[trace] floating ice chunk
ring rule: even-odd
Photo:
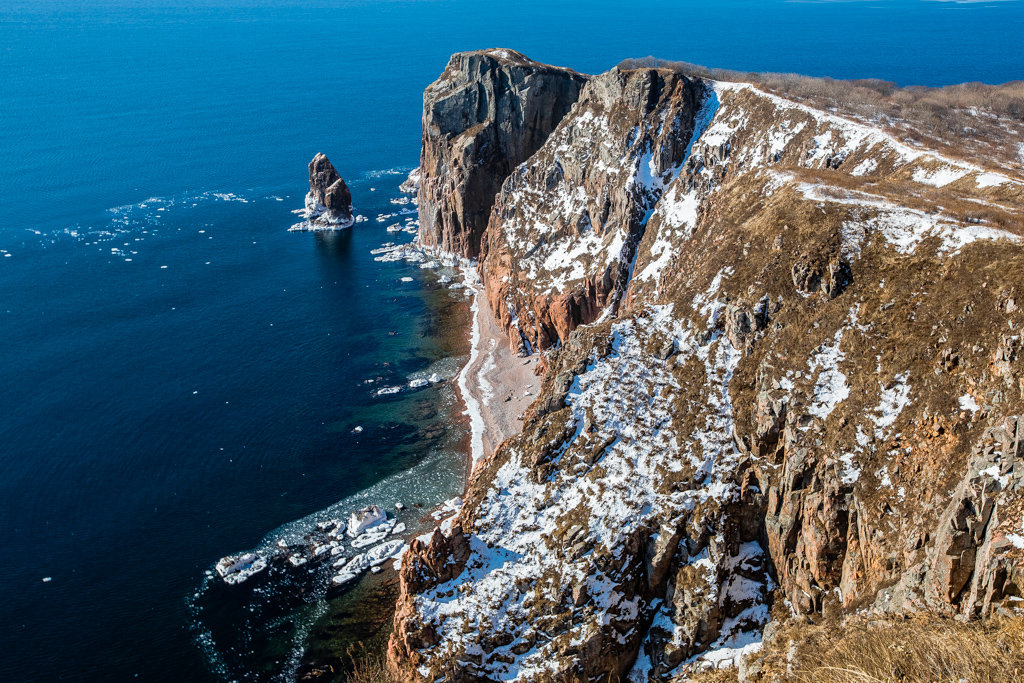
[[[223,557],[215,566],[216,571],[227,584],[239,584],[254,575],[264,570],[267,566],[266,560],[254,553],[245,553],[238,555]]]
[[[418,378],[410,381],[408,386],[411,388],[420,388],[428,385],[429,381],[426,379]]]
[[[298,567],[303,565],[307,563],[307,559],[298,555],[292,555],[288,557],[290,564],[294,567]]]
[[[52,581],[52,577],[43,577],[42,580],[42,582],[47,583]]]
[[[348,525],[348,535],[351,537],[356,537],[368,529],[383,523],[387,521],[386,513],[378,505],[370,505],[352,513]]]
[[[403,277],[399,279],[401,280],[399,281],[407,283],[409,282],[413,282],[415,280],[411,277]]]
[[[345,569],[332,578],[332,584],[335,586],[340,586],[350,582],[360,576],[362,572],[362,568],[356,571]]]
[[[377,546],[366,552],[366,558],[371,566],[376,566],[381,564],[397,555],[403,548],[405,544],[402,540],[394,540]]]
[[[377,526],[355,538],[351,544],[354,548],[361,548],[370,546],[380,542],[389,534],[395,525],[394,519]]]
[[[386,387],[379,389],[376,393],[377,396],[396,394],[401,391],[402,387],[398,386],[394,386],[392,387]]]
[[[316,528],[320,531],[329,532],[340,527],[344,528],[345,525],[338,519],[331,519],[323,521],[317,523]]]
[[[442,382],[443,378],[437,373],[434,373],[430,376],[429,381],[430,383],[435,384]]]

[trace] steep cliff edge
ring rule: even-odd
[[[489,300],[517,350],[546,349],[544,385],[519,434],[475,469],[458,523],[415,546],[405,557],[390,657],[409,679],[561,681],[669,680],[705,666],[744,662],[745,679],[754,680],[761,631],[772,617],[867,608],[879,612],[930,611],[966,618],[1018,610],[1024,603],[1024,309],[1024,175],[1018,165],[988,166],[900,141],[866,122],[850,120],[745,84],[704,80],[662,69],[613,70],[588,81],[576,105],[537,151],[504,181],[484,237],[480,267]],[[1005,120],[1011,140],[1022,122]]]
[[[522,354],[552,346],[579,325],[595,321],[606,309],[613,315],[625,291],[633,261],[648,218],[666,186],[679,171],[689,151],[690,140],[710,91],[704,84],[671,71],[650,69],[625,71],[614,69],[587,82],[577,103],[540,150],[504,181],[483,240],[482,273],[490,306],[508,334],[513,348]]]
[[[472,259],[477,256],[495,196],[505,178],[540,147],[577,98],[586,77],[571,70],[540,64],[513,50],[494,49],[453,55],[444,73],[424,92],[423,137],[419,194],[420,242],[426,247]]]

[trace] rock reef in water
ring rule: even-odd
[[[325,154],[318,153],[309,164],[309,176],[310,190],[305,199],[305,216],[312,229],[349,228],[353,223],[351,192]]]
[[[962,618],[1018,613],[1024,601],[1024,389],[1024,174],[1009,166],[980,168],[979,156],[904,144],[887,130],[738,82],[714,81],[666,68],[615,69],[593,78],[534,63],[512,50],[457,54],[425,95],[420,201],[422,243],[464,257],[476,257],[487,300],[516,352],[543,353],[544,385],[523,421],[523,430],[475,468],[457,523],[409,546],[388,656],[408,681],[670,681],[705,667],[753,661],[771,614],[866,610],[879,614],[924,611]]]

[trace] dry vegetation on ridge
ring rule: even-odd
[[[802,683],[1001,683],[1024,679],[1024,618],[1009,620],[997,619],[968,623],[923,614],[907,617],[851,617],[841,625],[829,620],[816,623],[789,624],[778,630],[767,648],[761,671],[766,680],[795,681]],[[355,662],[355,667],[345,679],[348,683],[397,683],[401,680],[382,656],[369,655]],[[735,683],[738,679],[736,667],[706,671],[690,678],[693,683]]]
[[[1010,81],[999,86],[974,82],[941,87],[903,86],[879,79],[846,80],[812,77],[797,74],[744,72],[706,67],[680,61],[669,61],[650,57],[623,60],[618,66],[623,69],[650,67],[672,69],[688,75],[723,81],[750,83],[763,90],[880,127],[906,141],[914,140],[923,146],[964,156],[976,156],[978,165],[1024,169],[1024,148],[1020,147],[1024,125],[1024,80]]]

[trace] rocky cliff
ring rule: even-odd
[[[477,256],[495,197],[505,177],[539,148],[576,101],[586,77],[571,70],[540,64],[512,50],[499,49],[455,54],[440,78],[428,87],[424,94],[421,176],[419,192],[420,240],[424,246],[468,258]]]
[[[481,243],[479,268],[490,304],[517,351],[545,354],[543,388],[524,420],[523,431],[476,467],[459,520],[406,554],[390,657],[409,680],[631,681],[668,680],[706,666],[743,663],[744,679],[755,681],[761,632],[771,619],[830,610],[931,611],[966,619],[1020,609],[1024,595],[1024,309],[1024,175],[1022,168],[937,152],[892,136],[875,122],[851,120],[740,82],[710,81],[664,69],[615,70],[587,80],[577,102],[539,146],[503,177]],[[1020,121],[1001,122],[1019,138]]]

